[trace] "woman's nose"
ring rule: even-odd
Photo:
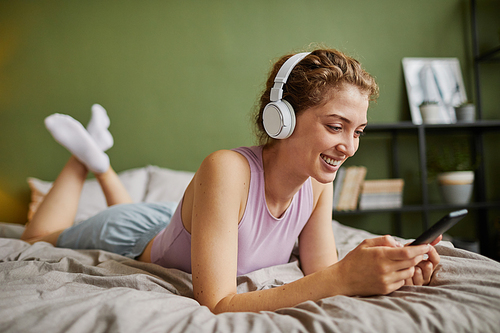
[[[356,139],[352,136],[348,135],[350,136],[345,136],[339,144],[338,142],[337,149],[348,157],[350,157],[354,155],[357,150],[357,144]]]

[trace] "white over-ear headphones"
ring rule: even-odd
[[[263,111],[263,125],[266,132],[271,138],[278,139],[284,139],[289,137],[293,132],[296,122],[295,113],[290,103],[282,99],[283,93],[283,87],[293,69],[303,58],[307,56],[311,52],[305,52],[303,53],[299,53],[289,58],[282,66],[278,72],[274,81],[275,83],[271,90],[270,97],[271,102],[266,105]]]

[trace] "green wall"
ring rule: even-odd
[[[302,50],[312,43],[322,43],[341,50],[359,59],[380,83],[380,98],[368,115],[371,122],[393,122],[410,119],[401,65],[402,57],[456,57],[460,59],[468,93],[472,86],[468,0],[424,0],[334,1],[330,0],[176,1],[85,1],[56,0],[52,1],[0,1],[0,221],[24,222],[30,196],[25,177],[32,176],[52,181],[70,155],[53,140],[43,126],[43,119],[51,113],[68,113],[86,125],[92,103],[101,103],[109,112],[115,145],[108,153],[116,171],[152,164],[177,169],[196,170],[205,155],[217,149],[254,144],[249,118],[272,60],[285,53]],[[487,117],[499,118],[491,112]],[[379,163],[382,171],[387,167]]]

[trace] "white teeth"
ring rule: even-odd
[[[321,155],[322,159],[329,164],[333,166],[338,166],[341,162],[342,161],[336,160],[334,160],[324,155]]]

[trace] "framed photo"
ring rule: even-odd
[[[456,122],[455,107],[467,101],[466,94],[458,58],[403,58],[402,62],[412,120],[413,124],[422,124],[423,120],[420,111],[420,105],[425,102],[439,105],[439,110],[436,116],[438,120],[433,123],[442,123],[444,124]]]

